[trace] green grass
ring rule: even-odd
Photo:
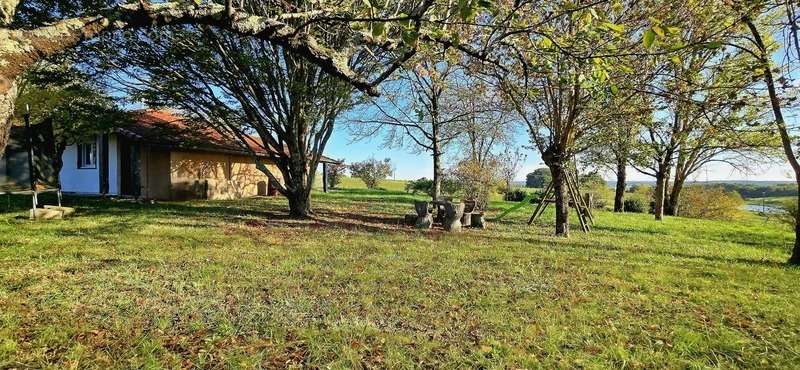
[[[402,192],[405,190],[405,186],[408,181],[406,180],[398,180],[386,179],[382,180],[378,183],[378,187],[382,190],[397,192]],[[342,177],[341,183],[338,187],[345,189],[366,189],[366,186],[362,180],[357,178],[347,177]]]
[[[146,204],[85,198],[67,198],[79,211],[69,220],[34,223],[25,219],[26,198],[0,198],[0,356],[0,367],[152,368],[169,367],[227,368],[280,367],[381,368],[616,368],[795,367],[800,359],[800,269],[784,266],[793,236],[787,227],[751,216],[735,223],[672,218],[659,223],[645,215],[598,212],[595,231],[587,235],[575,232],[570,239],[552,237],[551,210],[542,219],[542,225],[525,226],[530,206],[485,229],[450,234],[437,230],[421,232],[399,225],[399,217],[411,211],[414,197],[401,192],[348,189],[314,195],[316,219],[301,222],[285,218],[286,202],[280,199]],[[512,204],[494,202],[490,216]]]

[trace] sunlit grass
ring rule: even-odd
[[[408,195],[395,183],[381,186],[393,191],[349,189],[314,194],[315,221],[286,220],[286,202],[280,199],[142,204],[125,201],[67,198],[79,211],[70,220],[36,223],[24,219],[27,198],[0,198],[0,363],[0,367],[108,368],[113,367],[281,367],[294,366],[399,368],[660,367],[794,367],[800,360],[800,270],[784,266],[793,237],[788,227],[753,216],[728,223],[678,218],[657,222],[647,215],[598,212],[596,230],[588,235],[575,231],[570,239],[553,238],[551,210],[534,226],[524,225],[533,207],[528,206],[486,229],[450,234],[437,230],[421,232],[399,225],[403,214],[413,212],[413,201],[425,197]],[[512,204],[495,201],[489,216]]]

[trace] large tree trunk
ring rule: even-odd
[[[436,126],[434,124],[434,139],[432,144],[433,150],[433,190],[432,199],[435,200],[439,199],[441,197],[442,179],[441,157],[442,155],[439,145]]]
[[[622,162],[617,164],[616,178],[616,184],[614,206],[614,212],[624,212],[624,197],[627,186],[626,183],[626,162]]]
[[[307,193],[301,191],[299,192],[294,192],[286,194],[289,203],[290,213],[290,217],[295,218],[306,218],[310,217],[312,213],[311,206],[310,198]]]
[[[313,213],[311,206],[310,195],[313,182],[308,180],[313,180],[313,174],[311,174],[306,162],[305,153],[296,153],[290,150],[294,158],[290,159],[290,167],[288,171],[291,175],[283,194],[289,202],[290,216],[294,218],[309,218]]]
[[[291,178],[289,186],[285,195],[289,202],[290,212],[290,216],[294,218],[309,218],[313,212],[311,208],[310,194],[313,183],[314,174],[312,172],[314,169],[310,167],[309,160],[309,156],[304,150],[294,149],[290,146],[289,151],[292,155],[289,161],[290,165],[288,169],[291,174]]]
[[[654,212],[655,219],[659,221],[663,219],[664,213],[665,200],[667,191],[667,184],[668,178],[667,174],[668,170],[666,166],[660,164],[658,170],[656,174],[656,182],[654,198],[655,203]]]
[[[680,194],[685,183],[686,177],[680,174],[681,173],[677,173],[671,189],[669,193],[669,197],[667,201],[666,211],[668,215],[679,216],[680,210]]]
[[[567,190],[567,175],[566,170],[563,164],[554,164],[550,166],[555,196],[555,210],[556,214],[555,233],[558,236],[569,237],[569,198]]]

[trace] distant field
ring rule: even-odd
[[[387,179],[379,182],[379,188],[384,190],[393,191],[398,191],[403,192],[408,181],[406,180],[395,180]],[[346,189],[366,189],[366,186],[362,180],[357,178],[348,177],[344,177],[339,187]]]
[[[759,205],[764,204],[772,206],[776,206],[781,207],[788,203],[796,202],[798,197],[789,196],[785,197],[777,197],[755,198],[750,198],[746,199],[747,204]]]

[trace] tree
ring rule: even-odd
[[[772,135],[757,123],[755,111],[747,107],[749,101],[758,100],[746,93],[752,84],[752,77],[743,72],[746,68],[741,52],[712,45],[702,45],[687,49],[678,57],[662,61],[664,74],[656,79],[651,91],[655,99],[656,111],[651,122],[646,124],[641,143],[646,147],[643,152],[648,158],[637,163],[639,170],[656,178],[655,209],[655,218],[661,220],[664,214],[675,215],[679,212],[680,194],[687,179],[705,165],[714,162],[724,162],[741,168],[753,159],[751,154],[762,154],[762,149],[769,148]],[[692,19],[684,32],[702,32],[705,27],[706,19]],[[729,31],[716,35],[722,40],[733,36]]]
[[[482,162],[468,158],[459,162],[451,169],[454,179],[465,198],[476,202],[476,209],[481,210],[486,210],[492,194],[497,187],[498,182],[502,180],[499,171],[500,166],[496,159],[492,158]]]
[[[349,166],[349,169],[352,176],[360,179],[364,182],[368,189],[376,189],[378,186],[380,181],[385,179],[393,173],[394,169],[389,158],[382,160],[376,160],[374,157],[368,160],[354,163]]]
[[[125,75],[119,82],[127,86],[132,95],[154,106],[178,108],[196,121],[211,127],[224,137],[234,140],[242,149],[251,153],[259,169],[267,176],[280,194],[288,199],[290,216],[304,218],[313,213],[310,201],[314,178],[313,172],[317,167],[340,114],[357,103],[351,85],[328,73],[321,67],[279,46],[271,43],[205,27],[186,26],[178,29],[143,31],[116,40],[122,53],[110,56],[108,64],[118,66]],[[329,45],[345,46],[348,35],[320,35],[315,37]],[[356,54],[348,63],[348,68],[357,70],[364,54]],[[258,151],[265,152],[274,167],[261,163]],[[255,9],[262,1],[255,0],[249,3]]]
[[[526,175],[526,187],[533,188],[544,188],[552,181],[552,177],[548,168],[540,168]]]
[[[617,75],[612,77],[619,93],[609,94],[601,104],[604,109],[593,111],[592,120],[602,121],[603,123],[594,138],[595,145],[592,145],[581,159],[586,164],[613,172],[616,178],[614,201],[614,212],[624,212],[625,196],[627,185],[627,170],[633,155],[637,150],[638,143],[636,134],[642,129],[643,123],[652,120],[651,98],[643,92],[646,84],[652,76],[645,59],[626,58],[626,64],[634,66],[635,74],[624,71],[616,71]]]
[[[735,47],[751,56],[754,62],[753,76],[762,78],[768,94],[770,105],[774,119],[773,123],[780,136],[782,149],[794,173],[798,191],[800,191],[800,162],[793,146],[793,139],[783,114],[783,102],[779,94],[778,85],[779,81],[788,82],[789,77],[783,76],[776,79],[773,73],[773,60],[772,55],[778,48],[774,40],[769,37],[771,31],[767,31],[766,38],[761,29],[763,25],[758,24],[758,20],[762,15],[770,16],[778,6],[769,2],[764,2],[746,12],[738,20],[745,26],[750,37],[745,39],[739,44],[731,44]],[[793,250],[788,262],[789,264],[800,265],[800,217],[800,213],[795,213],[797,219],[794,223],[795,231],[795,240]],[[800,59],[800,45],[797,41],[796,20],[790,14],[788,26],[793,30],[790,34],[794,36],[788,44],[796,47],[798,51],[794,64]],[[796,209],[800,209],[800,192],[796,200],[797,205]]]
[[[83,17],[70,14],[49,14],[52,22],[46,24],[36,23],[34,18],[16,17],[21,0],[0,0],[0,70],[0,154],[4,151],[7,141],[11,118],[18,93],[18,78],[38,62],[72,48],[84,41],[93,39],[103,34],[119,30],[171,25],[202,25],[264,40],[314,64],[327,73],[349,83],[354,87],[369,94],[377,95],[376,86],[391,75],[399,66],[415,54],[423,18],[435,2],[430,0],[408,6],[384,7],[382,11],[365,2],[351,9],[338,9],[321,4],[317,8],[296,6],[291,4],[271,5],[267,13],[259,16],[250,14],[235,6],[233,0],[227,0],[225,4],[175,1],[155,4],[142,0],[137,3],[115,5],[97,9],[106,2],[86,0],[72,3],[84,5],[75,12],[88,11]],[[350,25],[363,24],[365,18],[372,29],[371,38],[357,31],[348,45],[371,46],[389,53],[380,59],[387,67],[382,71],[370,70],[376,77],[371,81],[353,71],[347,64],[351,56],[342,53],[362,48],[339,48],[336,52],[307,32],[311,23],[324,23],[332,30],[339,26],[344,29],[352,29]],[[384,39],[386,27],[385,18],[404,26],[398,28],[388,41]],[[303,27],[296,28],[288,23],[299,21]],[[48,1],[45,8],[60,9]],[[69,1],[58,0],[57,4],[70,4]],[[426,40],[438,39],[430,36]]]
[[[446,148],[459,134],[457,127],[458,123],[465,119],[468,113],[464,112],[454,94],[456,80],[460,73],[458,66],[445,59],[443,54],[436,53],[416,59],[416,64],[400,72],[395,79],[387,84],[383,96],[370,107],[378,112],[377,118],[363,119],[354,119],[356,136],[360,138],[371,137],[380,132],[384,132],[386,146],[411,147],[431,154],[433,161],[433,180],[434,184],[433,199],[438,199],[442,195],[443,159]]]
[[[569,200],[567,190],[567,175],[574,167],[574,157],[590,147],[589,139],[601,124],[585,118],[587,112],[598,107],[599,98],[609,93],[608,84],[610,64],[606,64],[603,58],[596,58],[591,54],[601,54],[619,47],[616,43],[619,39],[619,27],[610,21],[629,17],[629,9],[617,9],[600,5],[595,9],[577,9],[568,17],[560,17],[549,24],[547,35],[557,33],[558,37],[525,34],[517,41],[516,48],[525,51],[515,53],[517,63],[513,71],[503,78],[504,91],[528,129],[532,141],[540,152],[542,159],[550,170],[554,187],[556,215],[555,234],[561,236],[569,236]],[[570,50],[573,48],[590,51],[587,57],[594,62],[590,64]],[[571,45],[569,50],[560,45]],[[604,46],[595,48],[589,45]]]
[[[500,177],[503,181],[504,192],[508,193],[512,191],[514,187],[513,183],[524,162],[527,157],[519,148],[514,149],[506,148],[506,150],[497,157],[498,171]]]

